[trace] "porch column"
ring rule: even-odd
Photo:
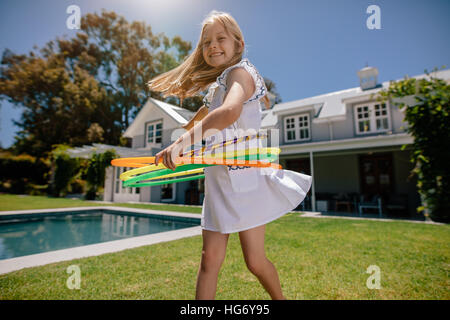
[[[312,211],[316,211],[316,207],[315,190],[315,185],[314,172],[313,153],[314,152],[310,151],[310,165],[312,180],[311,191],[312,197],[311,195],[312,207]]]

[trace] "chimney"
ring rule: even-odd
[[[382,86],[377,84],[378,70],[377,68],[373,67],[368,67],[366,63],[366,67],[358,71],[357,73],[360,80],[360,84],[361,90],[367,90]]]

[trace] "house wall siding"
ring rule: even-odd
[[[141,135],[139,135],[132,138],[132,148],[140,148],[144,147],[145,143],[145,135],[143,134]]]
[[[399,133],[406,132],[406,131],[408,124],[405,120],[404,113],[400,110],[398,106],[394,105],[394,102],[391,106],[393,128],[393,133]],[[410,96],[405,98],[400,99],[396,99],[393,101],[402,101],[408,105],[412,105],[416,103],[414,97]]]
[[[175,121],[166,113],[152,104],[147,113],[148,113],[145,123],[140,130],[141,134],[137,135],[132,138],[132,148],[144,148],[146,143],[146,124],[152,122],[158,121],[162,121],[162,147],[170,145],[173,141],[171,140],[173,131],[180,128],[178,123]],[[151,149],[151,146],[146,147]]]
[[[151,188],[149,187],[141,187],[140,190],[140,202],[150,202],[151,200]]]
[[[331,140],[328,123],[325,123],[317,124],[311,123],[311,136],[313,138],[309,141],[327,141]]]
[[[292,112],[287,115],[279,116],[279,122],[280,138],[279,143],[282,145],[310,143],[324,141],[347,139],[378,135],[402,133],[406,131],[407,122],[404,121],[404,115],[398,107],[386,101],[389,111],[390,130],[383,132],[377,132],[362,134],[358,134],[356,128],[354,107],[357,105],[367,103],[371,104],[376,102],[376,100],[366,100],[368,99],[356,102],[346,103],[346,115],[345,120],[331,121],[332,131],[331,135],[328,123],[314,123],[314,116],[312,111],[293,110]],[[303,141],[285,141],[285,119],[288,117],[297,116],[304,113],[308,113],[310,117],[310,129],[311,139]],[[403,101],[408,103],[412,103],[413,99],[412,97],[406,97],[395,101]]]

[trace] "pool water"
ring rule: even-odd
[[[7,217],[0,217],[0,260],[5,259],[50,251],[75,247],[122,239],[185,228],[199,225],[196,219],[158,216],[150,217],[144,214],[116,213],[95,210],[84,213],[64,213],[40,215],[17,218]]]

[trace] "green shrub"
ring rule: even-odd
[[[69,191],[69,187],[72,182],[76,177],[79,171],[80,167],[80,162],[78,158],[72,158],[68,155],[66,151],[70,146],[64,145],[58,145],[52,150],[52,155],[54,166],[54,174],[52,183],[51,194],[58,197],[67,195]]]
[[[88,189],[86,195],[86,200],[93,200],[98,199],[99,188],[103,187],[105,179],[105,169],[110,166],[113,159],[117,157],[114,150],[109,150],[104,153],[100,154],[94,153],[90,159],[86,172],[86,178]]]
[[[0,192],[3,192],[15,194],[40,194],[46,190],[47,186],[47,179],[50,169],[49,163],[44,160],[28,155],[14,155],[9,152],[2,152],[0,155],[0,176],[2,177],[0,185]]]
[[[387,90],[381,92],[382,99],[400,98],[413,96],[417,103],[393,102],[404,111],[405,119],[408,123],[407,130],[414,138],[411,155],[411,162],[416,165],[412,172],[417,176],[417,188],[423,200],[423,206],[419,207],[418,211],[425,211],[425,216],[429,216],[432,220],[446,223],[450,222],[450,172],[448,168],[450,161],[450,86],[445,80],[432,76],[425,70],[430,79],[405,78],[401,81],[395,82],[391,81],[390,86]]]

